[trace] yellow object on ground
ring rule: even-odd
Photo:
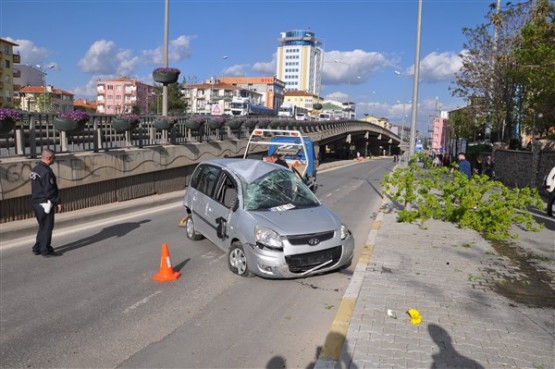
[[[409,309],[407,312],[408,314],[411,318],[411,323],[417,325],[415,324],[420,324],[422,321],[422,317],[417,309]]]

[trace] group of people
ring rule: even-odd
[[[495,177],[494,167],[494,163],[491,155],[488,155],[484,163],[479,155],[473,168],[471,164],[466,158],[466,153],[458,153],[458,170],[464,174],[469,178],[474,174],[477,175],[487,175],[491,179]]]

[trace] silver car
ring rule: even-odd
[[[187,237],[196,241],[204,236],[228,254],[227,260],[231,271],[241,276],[247,276],[253,273],[266,278],[296,278],[348,267],[353,259],[354,241],[352,234],[333,211],[321,204],[313,193],[294,172],[280,165],[254,159],[218,159],[201,162],[195,170],[184,197],[184,204],[187,214],[185,225]]]

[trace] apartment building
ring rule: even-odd
[[[116,114],[114,115],[129,113],[133,112],[143,114],[149,113],[148,105],[157,99],[154,87],[136,80],[123,77],[111,80],[97,81],[97,113],[110,114]]]
[[[219,82],[239,87],[246,90],[256,92],[262,95],[263,97],[261,104],[271,109],[277,110],[284,103],[284,93],[285,83],[281,80],[273,76],[269,77],[268,76],[258,77],[239,76],[241,77],[222,77],[218,78]]]
[[[187,113],[192,114],[225,115],[231,115],[231,102],[234,97],[240,96],[241,88],[227,83],[223,83],[218,80],[212,79],[205,83],[185,85],[182,88],[183,97],[186,103],[187,108]],[[253,93],[259,96],[253,96],[253,99],[260,99],[263,97],[254,91]]]
[[[437,152],[442,153],[445,149],[449,140],[449,131],[447,127],[448,112],[441,112],[440,116],[433,117],[432,130],[431,145],[431,149]]]
[[[24,86],[19,89],[20,109],[31,112],[46,112],[50,113],[55,112],[65,112],[74,110],[73,102],[74,94],[54,87],[50,85],[45,86]]]
[[[14,65],[21,62],[20,54],[13,54],[13,48],[19,46],[19,45],[10,41],[0,38],[0,59],[1,63],[0,70],[0,106],[13,107],[16,105],[14,98],[14,94],[17,94],[19,86],[14,85],[14,77],[18,74],[14,70]]]
[[[315,33],[307,30],[295,30],[281,33],[280,43],[277,49],[277,53],[276,74],[277,78],[285,83],[285,88],[290,91],[306,91],[319,96],[321,85],[321,78],[323,63],[323,51],[320,47],[321,43],[316,37]]]

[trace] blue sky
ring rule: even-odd
[[[410,75],[415,59],[417,0],[364,0],[304,1],[300,0],[212,1],[169,0],[169,65],[180,69],[183,75],[197,82],[213,76],[229,75],[267,76],[275,74],[275,56],[281,32],[299,29],[312,30],[323,43],[325,58],[322,96],[344,101],[348,99],[356,102],[358,117],[365,113],[390,119],[394,123],[402,123],[403,103],[412,100],[412,79]],[[151,70],[163,64],[164,16],[164,0],[0,0],[0,37],[17,42],[22,63],[33,65],[53,65],[47,76],[47,83],[73,93],[78,98],[94,99],[96,80],[125,75],[148,83],[152,83]],[[461,64],[458,56],[466,40],[462,32],[463,27],[474,27],[483,23],[491,0],[423,0],[418,130],[426,131],[437,108],[448,111],[466,104],[461,99],[452,97],[448,88]],[[410,124],[411,105],[405,104],[405,124]]]

